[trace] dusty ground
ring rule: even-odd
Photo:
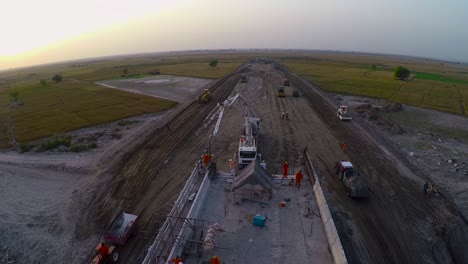
[[[68,202],[54,201],[45,193],[54,191],[54,185],[39,182],[43,199],[38,201],[57,208],[49,211],[45,218],[39,221],[44,226],[34,229],[36,240],[41,233],[46,238],[44,243],[28,240],[27,221],[19,223],[18,235],[21,239],[7,240],[8,246],[14,248],[23,262],[38,263],[49,263],[53,262],[78,263],[89,255],[101,232],[119,210],[139,214],[141,218],[141,229],[137,237],[127,245],[124,263],[134,263],[141,258],[189,173],[201,150],[208,145],[208,137],[212,124],[205,119],[218,101],[222,101],[234,91],[239,91],[242,95],[236,106],[228,109],[222,123],[223,128],[211,142],[219,170],[228,167],[228,160],[236,151],[246,105],[252,114],[262,119],[259,149],[268,164],[268,172],[278,173],[283,162],[287,160],[297,169],[303,147],[308,146],[310,152],[316,155],[329,203],[350,263],[445,263],[450,263],[450,251],[466,241],[451,239],[450,232],[456,227],[467,227],[458,216],[458,212],[449,199],[429,200],[421,194],[424,175],[412,167],[376,129],[372,125],[358,119],[349,123],[341,123],[335,118],[336,102],[293,75],[275,70],[279,65],[255,63],[246,73],[249,78],[248,84],[238,84],[240,74],[232,74],[214,84],[213,101],[205,105],[190,102],[178,109],[186,109],[148,125],[148,129],[142,130],[133,137],[123,138],[120,146],[113,145],[96,168],[96,173],[77,179],[50,173],[52,177],[66,181],[74,187],[59,189],[57,196]],[[372,195],[368,200],[352,200],[347,197],[344,187],[334,176],[334,162],[341,158],[347,158],[354,162],[371,185]],[[286,98],[277,98],[275,89],[286,75],[301,92],[301,98],[292,97],[293,87],[286,88]],[[62,242],[62,250],[72,254],[39,254],[47,247],[52,252],[56,245],[51,242],[55,238]],[[4,202],[9,210],[0,219],[11,220],[16,214],[6,195]],[[24,247],[36,247],[38,254],[30,254],[27,260]],[[31,217],[42,215],[40,209],[29,209]],[[340,144],[346,141],[349,147],[347,154],[342,152]],[[289,111],[290,120],[282,120],[281,111]],[[14,224],[4,226],[14,231]],[[4,233],[12,239],[14,233]],[[16,167],[11,173],[22,170]],[[168,126],[160,126],[169,120]],[[6,185],[11,189],[17,185]],[[81,250],[71,250],[72,246]],[[12,179],[8,173],[6,179]]]

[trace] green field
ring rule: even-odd
[[[284,57],[280,60],[292,71],[317,85],[326,91],[343,94],[364,96],[387,99],[391,101],[464,115],[468,115],[468,81],[467,66],[456,64],[443,63],[431,60],[396,57],[375,56],[359,54],[347,54],[320,53],[306,55],[300,58]],[[393,76],[393,69],[401,65],[411,70],[410,82],[395,80]],[[376,66],[374,71],[372,65]]]

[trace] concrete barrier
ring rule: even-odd
[[[319,208],[321,218],[325,231],[329,247],[333,260],[334,264],[348,264],[347,259],[342,246],[336,227],[334,223],[326,200],[315,169],[305,149],[304,154],[306,161],[313,172],[313,176],[315,177],[315,182],[313,188],[317,204]]]

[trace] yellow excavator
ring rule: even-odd
[[[210,100],[211,102],[212,96],[209,90],[210,89],[204,89],[203,93],[202,95],[198,97],[198,102],[201,104],[205,104],[209,102]]]

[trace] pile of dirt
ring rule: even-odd
[[[382,106],[378,106],[367,103],[366,104],[362,104],[356,107],[355,106],[355,111],[360,114],[362,118],[373,121],[379,127],[383,130],[390,132],[393,135],[399,135],[405,133],[405,132],[401,126],[394,122],[392,122],[385,118],[380,115],[381,112],[393,112],[400,111],[404,108],[401,104],[395,103],[389,103]]]

